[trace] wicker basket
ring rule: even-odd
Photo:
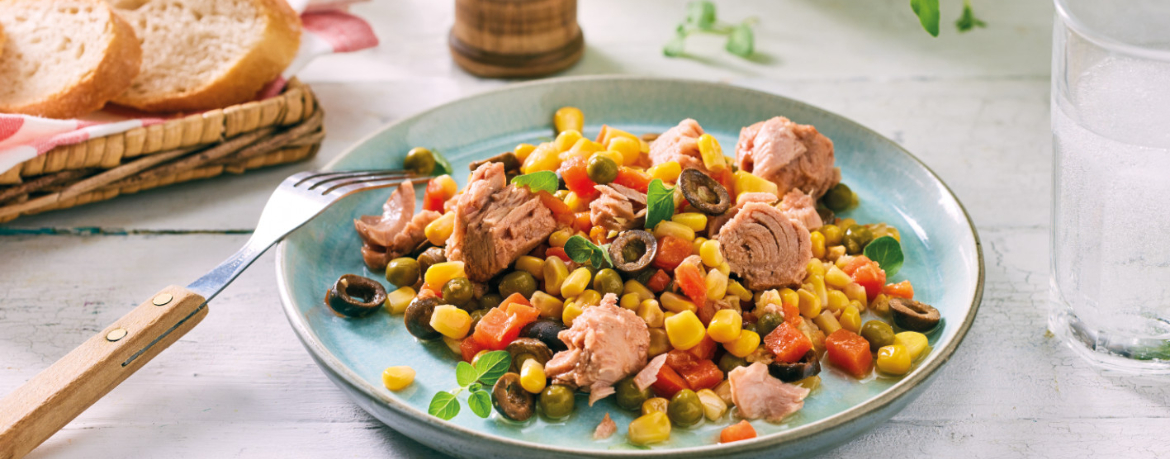
[[[324,136],[322,124],[323,116],[309,87],[293,78],[279,96],[197,114],[53,149],[0,175],[0,224],[22,216],[114,198],[119,195],[192,180],[209,178],[225,173],[239,174],[252,169],[308,159],[316,153]]]

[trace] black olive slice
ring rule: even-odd
[[[772,376],[785,382],[795,382],[819,374],[821,367],[815,351],[809,350],[799,361],[794,363],[776,362],[769,364],[769,372]]]
[[[940,320],[940,314],[938,310],[932,306],[914,300],[894,297],[889,300],[889,306],[892,312],[895,324],[904,329],[913,331],[924,332],[928,331],[936,327]]]
[[[381,284],[371,279],[351,274],[347,274],[340,277],[327,293],[326,304],[335,312],[346,317],[363,317],[373,312],[383,305],[386,299],[386,291]]]
[[[559,339],[559,332],[568,328],[556,320],[550,319],[540,319],[525,326],[521,331],[521,336],[539,340],[547,346],[553,353],[567,350],[567,345]]]
[[[528,392],[521,386],[519,374],[510,372],[500,377],[492,388],[492,402],[497,412],[510,419],[522,422],[530,418],[535,411],[535,400],[532,394]]]
[[[502,163],[506,172],[509,171],[519,171],[521,163],[516,155],[512,152],[505,152],[483,160],[471,162],[469,165],[470,170],[473,172],[481,166],[485,164],[496,162]]]
[[[551,349],[545,343],[538,339],[530,338],[518,338],[507,346],[506,350],[511,357],[511,367],[512,371],[519,372],[525,360],[534,359],[542,365],[546,364],[551,359],[553,354]]]
[[[700,211],[709,215],[719,215],[727,211],[732,206],[732,200],[726,188],[714,179],[700,171],[692,168],[684,170],[679,177],[679,184],[682,188],[683,195],[691,205]]]
[[[404,319],[407,330],[410,334],[421,340],[430,340],[439,338],[442,335],[429,324],[435,308],[442,304],[438,298],[432,297],[429,298],[415,298],[406,309],[404,315]]]
[[[616,269],[628,273],[643,269],[653,261],[657,250],[657,241],[651,233],[641,230],[629,230],[620,234],[616,240],[609,246],[609,253]]]

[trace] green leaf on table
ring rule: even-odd
[[[728,38],[725,48],[728,52],[745,58],[751,56],[754,51],[754,34],[752,28],[746,23],[737,25],[733,28]]]
[[[454,173],[454,169],[448,159],[437,150],[431,150],[435,163],[435,169],[432,175],[435,176]]]
[[[480,390],[471,393],[468,398],[468,404],[473,413],[482,418],[486,418],[490,415],[492,403],[490,393],[484,390]]]
[[[716,15],[716,8],[712,1],[693,1],[687,4],[687,23],[691,24],[697,27],[701,30],[708,30],[713,28],[717,20]]]
[[[456,378],[457,382],[462,388],[470,385],[478,379],[479,375],[476,369],[470,364],[461,360],[456,367]]]
[[[663,47],[663,54],[668,57],[678,57],[683,55],[685,51],[685,36],[677,36],[671,40]]]
[[[460,410],[460,405],[455,395],[449,392],[439,391],[432,399],[428,408],[428,413],[441,419],[445,420],[449,420],[456,416]]]
[[[509,353],[505,351],[491,351],[479,357],[474,366],[478,376],[476,380],[487,386],[494,385],[499,378],[506,373],[511,364],[511,357]]]
[[[532,192],[545,191],[549,193],[556,193],[559,182],[555,172],[549,171],[539,171],[531,173],[517,176],[513,178],[511,183],[517,186],[524,186],[529,188]]]
[[[899,271],[904,261],[904,256],[899,242],[894,238],[890,236],[883,236],[872,241],[866,245],[863,252],[866,257],[878,263],[881,268],[886,272],[887,276],[893,276]]]
[[[939,6],[939,0],[910,0],[911,7],[914,12],[919,18],[921,24],[926,31],[936,38],[939,34],[940,15]]]
[[[969,0],[964,0],[964,4],[962,13],[959,19],[954,23],[960,32],[967,32],[977,27],[984,28],[986,27],[986,23],[974,16],[973,10],[970,4]]]
[[[645,228],[652,230],[659,222],[670,219],[674,214],[675,209],[674,196],[674,188],[667,188],[660,179],[653,179],[648,186],[647,199],[647,207]]]
[[[579,235],[575,235],[568,240],[564,247],[565,252],[574,262],[581,263],[589,263],[598,269],[603,269],[612,265],[612,261],[609,256],[606,247],[596,245],[585,237]]]

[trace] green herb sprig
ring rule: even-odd
[[[939,0],[910,0],[910,5],[913,12],[917,15],[922,26],[931,36],[938,37],[940,30],[940,16]],[[986,27],[986,23],[975,16],[969,0],[964,0],[962,13],[959,19],[955,23],[956,27],[959,32],[966,32],[978,27],[982,28]]]
[[[675,209],[674,196],[674,188],[667,188],[660,179],[654,179],[648,184],[647,201],[647,210],[646,215],[645,228],[652,230],[659,222],[670,219],[674,214]]]
[[[473,413],[483,418],[487,418],[491,411],[491,394],[484,388],[493,386],[499,378],[505,374],[511,365],[511,356],[505,351],[493,351],[480,356],[474,365],[461,361],[456,365],[456,379],[460,387],[452,391],[441,391],[435,394],[428,407],[428,413],[444,420],[449,420],[459,414],[461,406],[457,397],[459,393],[465,390],[469,392],[468,404]]]
[[[717,20],[715,4],[708,0],[688,2],[687,9],[687,17],[684,23],[678,25],[675,36],[663,47],[663,54],[668,57],[679,57],[685,55],[685,42],[687,37],[694,33],[707,33],[728,36],[725,48],[728,52],[746,58],[751,56],[754,52],[754,34],[752,27],[756,21],[753,17],[736,24],[723,23]]]
[[[904,255],[897,239],[890,236],[883,236],[872,241],[865,246],[863,253],[866,257],[878,263],[888,276],[893,276],[899,271],[904,262]]]
[[[539,171],[531,173],[517,176],[512,179],[511,183],[517,186],[527,186],[532,192],[545,191],[549,193],[556,193],[559,182],[555,172],[549,171]]]
[[[564,247],[565,252],[574,262],[581,263],[590,263],[594,268],[601,269],[612,266],[613,264],[608,253],[608,244],[603,246],[598,246],[583,236],[575,235],[568,239]]]

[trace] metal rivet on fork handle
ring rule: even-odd
[[[128,335],[128,331],[122,328],[116,328],[118,329],[111,330],[106,336],[107,341],[115,342],[123,338]]]
[[[163,306],[171,302],[173,298],[172,294],[166,293],[162,293],[153,298],[152,303],[157,306]]]

